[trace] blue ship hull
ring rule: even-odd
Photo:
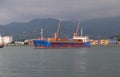
[[[33,40],[33,41],[35,48],[77,48],[86,47],[90,47],[90,42],[83,42],[85,43],[81,42],[50,42],[43,40]]]

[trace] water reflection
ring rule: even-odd
[[[87,50],[83,48],[83,49],[58,49],[44,50],[40,50],[39,53],[40,57],[39,62],[40,60],[40,76],[47,77],[47,76],[51,77],[55,76],[56,77],[73,77],[75,75],[76,77],[80,77],[87,76],[86,71],[86,60]]]
[[[87,75],[86,65],[87,61],[87,56],[86,58],[88,51],[86,49],[82,48],[83,49],[78,50],[76,54],[77,54],[74,59],[75,61],[74,62],[74,66],[75,72],[78,76],[79,77],[86,77]]]

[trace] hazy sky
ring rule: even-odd
[[[78,20],[76,19],[84,20],[97,18],[114,17],[120,16],[120,0],[0,0],[0,24],[5,24],[16,21],[20,22],[23,21],[28,21],[37,18],[59,18],[64,20],[68,19],[69,20],[73,19]]]

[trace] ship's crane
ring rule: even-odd
[[[61,20],[59,20],[57,30],[58,31],[54,33],[54,38],[58,38],[58,34],[60,29],[61,24]]]
[[[59,32],[61,24],[61,20],[59,20],[57,31],[57,35]]]
[[[78,24],[76,30],[74,34],[74,36],[78,36],[78,32],[80,27],[80,21],[79,19]]]
[[[60,29],[61,24],[61,20],[59,20],[57,30],[54,34],[54,37],[50,38],[48,38],[48,41],[55,42],[59,42],[57,41],[62,42],[67,42],[69,40],[66,38],[58,38],[58,34]]]

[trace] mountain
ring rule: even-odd
[[[54,33],[55,32],[56,32],[58,24],[58,19],[46,18],[48,19],[35,19],[25,23],[26,22],[15,22],[5,25],[0,25],[0,33],[3,35],[11,35],[15,38],[13,39],[24,39],[35,38],[40,37],[40,29],[43,28],[44,32],[44,37],[52,37]],[[89,35],[91,39],[92,38],[104,38],[108,37],[112,35],[118,35],[120,32],[120,26],[119,21],[120,23],[120,17],[115,17],[111,18],[97,19],[96,19],[84,21],[79,22],[82,23],[79,25],[83,28],[84,32],[85,35]],[[62,21],[62,22],[59,33],[59,37],[72,37],[74,32],[75,32],[77,25],[78,22],[76,21]],[[79,33],[80,35],[80,30]]]
[[[3,35],[10,35],[14,36],[15,39],[22,39],[35,38],[40,37],[40,31],[42,27],[44,31],[44,37],[52,37],[54,33],[55,32],[56,32],[58,24],[58,19],[53,19],[49,18],[47,19],[37,19],[31,20],[31,21],[26,23],[20,22],[14,22],[7,25],[2,25],[1,30],[0,28],[0,33]],[[73,23],[70,21],[62,21],[62,22],[59,34],[60,37],[65,36],[66,36],[66,37],[71,35],[72,33],[73,35],[73,32],[70,27],[74,27],[74,23]],[[64,34],[64,33],[68,33],[69,34]]]
[[[112,18],[107,18],[99,19],[95,19],[87,21],[81,23],[82,26],[85,27],[86,30],[84,31],[90,34],[91,35],[97,36],[98,35],[102,37],[106,37],[114,35],[119,35],[120,33],[120,17],[114,17]]]

